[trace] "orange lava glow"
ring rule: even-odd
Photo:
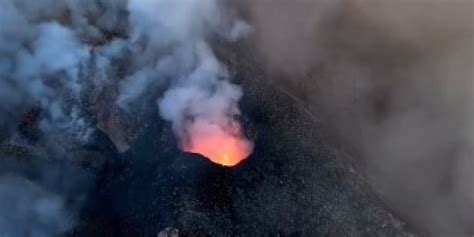
[[[202,155],[206,157],[213,162],[227,167],[234,166],[238,164],[249,156],[251,152],[252,148],[251,143],[246,140],[226,134],[220,133],[215,133],[211,134],[208,134],[204,136],[194,137],[192,144],[189,146],[184,148],[185,152],[197,153]]]

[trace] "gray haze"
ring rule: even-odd
[[[326,118],[332,132],[338,135],[363,167],[374,187],[392,208],[416,227],[431,236],[471,236],[474,232],[474,83],[474,39],[473,2],[469,0],[444,1],[440,0],[392,1],[360,0],[353,1],[345,0],[328,1],[320,0],[258,0],[245,1],[250,23],[255,27],[254,41],[265,64],[269,77],[277,81],[281,87],[298,97],[316,113]]]
[[[56,236],[72,227],[73,222],[73,218],[65,206],[63,198],[53,193],[48,192],[38,185],[23,178],[12,176],[0,176],[0,208],[1,212],[0,219],[0,235],[7,237],[17,237],[21,236],[30,237],[45,237]]]

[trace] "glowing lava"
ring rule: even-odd
[[[253,144],[244,138],[239,136],[227,133],[219,129],[212,129],[207,132],[202,132],[197,135],[192,136],[189,145],[182,148],[187,152],[201,154],[213,162],[225,166],[234,166],[247,158],[253,150]]]

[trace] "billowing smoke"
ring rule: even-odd
[[[473,174],[474,164],[474,119],[474,27],[472,19],[474,6],[472,1],[423,1],[411,1],[341,0],[333,1],[315,0],[309,1],[257,0],[245,2],[244,7],[247,11],[255,33],[254,41],[265,63],[269,78],[276,80],[281,87],[301,100],[318,116],[324,117],[335,133],[363,166],[375,189],[392,208],[417,228],[431,236],[473,236],[474,180]]]
[[[180,1],[158,0],[136,1],[117,1],[93,0],[81,2],[62,0],[49,0],[37,1],[33,4],[23,0],[17,1],[10,0],[1,2],[0,17],[5,25],[0,32],[0,73],[2,80],[2,119],[11,117],[12,121],[2,122],[3,130],[8,130],[7,122],[13,123],[32,106],[41,108],[40,128],[49,141],[60,140],[69,145],[86,141],[97,127],[109,134],[120,150],[125,151],[135,134],[116,134],[106,121],[121,121],[129,117],[137,124],[147,112],[147,101],[158,100],[160,112],[164,119],[171,121],[179,139],[184,146],[192,146],[202,125],[216,130],[216,134],[226,134],[239,140],[246,153],[251,152],[251,144],[242,137],[240,126],[235,118],[239,113],[237,103],[242,95],[241,89],[229,82],[229,75],[214,55],[208,41],[216,39],[234,41],[243,37],[251,30],[247,24],[239,20],[217,0],[197,1],[186,0]],[[121,122],[116,126],[131,127],[134,122]],[[55,134],[62,139],[50,139]],[[167,87],[171,89],[163,94]]]
[[[240,87],[230,82],[230,75],[214,54],[210,41],[236,41],[250,33],[250,26],[237,18],[234,11],[224,5],[224,1],[210,0],[38,0],[1,0],[0,5],[0,115],[0,144],[23,147],[43,158],[71,160],[76,159],[72,152],[87,143],[98,130],[105,132],[115,144],[120,152],[126,151],[138,135],[139,125],[149,118],[150,111],[158,111],[162,118],[170,122],[183,150],[200,153],[226,165],[234,164],[248,156],[252,151],[252,144],[244,137],[240,123],[238,103],[243,93]],[[14,177],[0,179],[0,201],[11,202],[15,205],[0,208],[0,235],[13,236],[50,236],[58,234],[70,228],[72,224],[63,202],[66,197],[47,191],[26,179]],[[30,221],[29,217],[39,219],[22,231],[14,226]],[[19,131],[19,125],[29,127],[24,131]],[[25,196],[15,201],[14,196]]]
[[[150,1],[131,0],[127,6],[130,12],[131,30],[130,41],[141,51],[139,59],[142,67],[138,73],[124,81],[122,85],[123,90],[119,99],[119,103],[136,100],[146,93],[148,88],[162,80],[170,79],[170,87],[158,102],[160,114],[165,119],[172,122],[173,128],[180,140],[182,147],[187,151],[200,153],[216,161],[222,156],[236,156],[237,162],[245,158],[251,153],[252,145],[243,137],[240,125],[236,118],[240,113],[237,104],[243,94],[239,87],[230,83],[227,70],[217,59],[210,46],[206,41],[208,37],[217,36],[233,41],[245,36],[250,30],[249,26],[239,20],[228,17],[216,0]]]
[[[60,13],[61,4],[55,5],[58,9],[39,4],[36,8],[23,1],[1,1],[0,17],[4,23],[0,33],[0,72],[2,88],[5,92],[2,102],[2,119],[13,119],[5,123],[19,123],[16,119],[30,107],[37,106],[43,110],[44,114],[39,125],[44,132],[51,133],[67,133],[68,141],[87,139],[91,129],[86,121],[82,118],[80,105],[73,102],[79,102],[86,84],[83,78],[84,68],[91,57],[89,47],[81,43],[72,29],[48,18]],[[43,15],[50,11],[50,15]]]

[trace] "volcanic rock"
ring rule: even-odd
[[[409,227],[389,210],[375,194],[356,166],[352,165],[346,154],[329,143],[321,124],[317,117],[268,82],[252,56],[245,48],[226,47],[223,56],[238,82],[244,87],[245,95],[240,105],[243,113],[242,120],[247,134],[255,143],[255,151],[248,159],[234,167],[222,167],[201,156],[180,151],[169,124],[159,119],[158,114],[143,125],[148,129],[136,139],[129,151],[111,158],[98,176],[97,189],[83,213],[81,224],[69,236],[154,236],[167,228],[178,228],[180,236],[415,236]]]

